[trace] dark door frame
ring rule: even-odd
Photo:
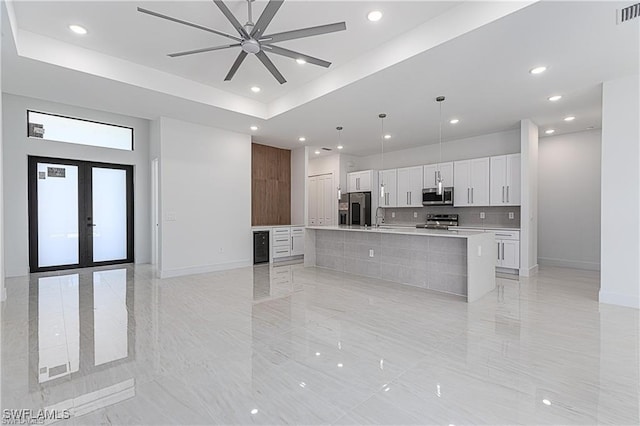
[[[77,160],[34,156],[28,156],[28,202],[29,224],[29,264],[31,273],[80,268],[86,267],[132,263],[134,259],[134,201],[133,166]],[[79,262],[75,264],[44,267],[38,267],[38,209],[37,178],[37,164],[41,162],[74,166],[78,167],[78,240]],[[126,259],[98,262],[93,262],[93,250],[92,195],[92,167],[126,170],[127,224],[127,254]]]

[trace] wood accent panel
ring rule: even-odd
[[[291,221],[291,151],[253,143],[252,148],[252,226],[289,225]]]

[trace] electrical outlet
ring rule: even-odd
[[[416,212],[414,212],[413,215],[414,218],[417,218],[418,217],[418,213]]]
[[[371,249],[369,251],[369,257],[373,258],[374,256],[374,251],[375,250]]]
[[[392,212],[392,213],[391,217],[394,218],[395,218],[395,212]]]
[[[511,219],[514,219],[514,212],[509,212],[508,216],[510,220]]]
[[[480,219],[485,219],[485,212],[480,212]]]

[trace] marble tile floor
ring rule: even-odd
[[[148,264],[61,272],[7,280],[8,300],[2,304],[1,400],[3,409],[57,410],[72,417],[57,424],[598,424],[639,424],[639,311],[632,309],[598,304],[598,273],[546,267],[533,279],[499,279],[496,290],[471,305],[459,298],[398,284],[298,265],[258,266],[223,272],[158,280]]]

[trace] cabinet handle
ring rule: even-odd
[[[412,204],[412,194],[413,193],[409,192],[409,204]]]
[[[509,186],[506,187],[507,202],[509,202]]]
[[[470,204],[470,188],[467,188],[467,203]]]
[[[472,186],[471,191],[471,203],[474,204],[474,189]]]
[[[437,171],[434,171],[434,185],[437,186]]]
[[[504,247],[504,241],[502,244],[502,260],[504,260],[504,250],[505,252]]]
[[[497,256],[497,260],[500,260],[500,247],[501,243],[498,242],[497,245],[497,252],[498,250]]]
[[[506,187],[502,186],[502,201],[504,204],[505,200],[505,188]]]

